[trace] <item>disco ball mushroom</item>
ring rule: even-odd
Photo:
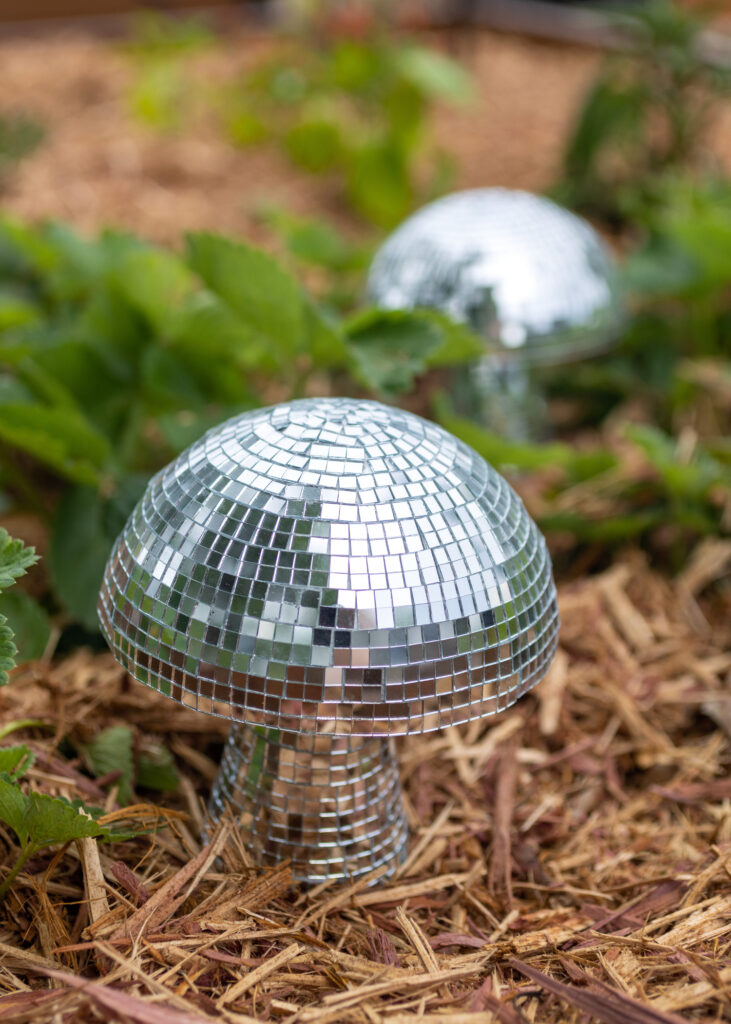
[[[610,348],[622,329],[623,309],[613,258],[601,238],[588,222],[545,198],[522,191],[490,188],[459,192],[440,199],[419,210],[394,231],[376,253],[370,269],[367,288],[369,300],[383,309],[436,308],[485,337],[487,356],[476,366],[469,367],[467,380],[456,383],[461,405],[477,418],[508,436],[541,433],[546,426],[541,394],[535,383],[537,365],[570,363]]]
[[[344,399],[307,399],[243,414],[209,432],[152,480],[109,557],[99,601],[101,628],[115,656],[136,680],[199,712],[222,716],[234,722],[210,803],[214,818],[230,803],[240,823],[245,844],[262,863],[291,859],[295,878],[310,882],[361,875],[385,864],[392,871],[404,854],[407,834],[392,738],[492,715],[512,705],[544,676],[557,646],[558,618],[555,587],[545,542],[514,491],[476,452],[437,426],[407,412],[373,402]]]

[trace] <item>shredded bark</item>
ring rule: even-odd
[[[729,598],[704,569],[674,583],[648,570],[636,553],[600,575],[561,587],[561,649],[550,678],[509,712],[447,732],[406,738],[398,748],[412,837],[407,860],[393,878],[374,877],[307,891],[293,885],[289,868],[253,866],[232,820],[223,821],[204,847],[199,830],[226,723],[180,708],[130,680],[108,655],[81,651],[54,663],[23,666],[0,696],[0,724],[41,717],[48,728],[17,730],[4,742],[30,742],[39,753],[27,783],[48,793],[110,801],[103,789],[65,758],[102,728],[126,721],[143,741],[164,741],[173,749],[183,781],[177,793],[155,796],[170,826],[113,846],[94,842],[44,853],[26,866],[0,910],[0,1018],[6,1024],[45,1019],[68,1023],[119,1020],[168,1024],[251,1021],[458,1024],[601,1021],[610,1024],[664,1024],[721,1019],[731,1011],[731,808],[729,735],[709,708],[729,705]],[[0,872],[8,871],[16,854],[11,833],[0,827]],[[150,806],[141,803],[131,811],[149,826]]]

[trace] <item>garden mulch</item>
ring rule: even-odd
[[[88,840],[35,860],[21,876],[0,910],[0,1018],[6,1024],[119,1020],[147,1024],[260,1021],[467,1024],[566,1024],[589,1020],[643,1024],[722,1020],[731,1012],[731,734],[729,598],[714,582],[731,565],[731,542],[710,539],[697,548],[683,574],[673,582],[648,569],[640,553],[628,553],[604,573],[560,586],[562,625],[559,653],[547,679],[508,713],[452,730],[403,740],[398,749],[412,837],[408,857],[395,877],[303,890],[291,882],[288,867],[258,868],[251,864],[231,821],[223,823],[207,848],[200,845],[204,803],[224,738],[225,722],[185,710],[131,681],[108,655],[81,650],[64,659],[21,667],[0,698],[0,726],[32,717],[46,725],[12,732],[38,754],[27,781],[45,791],[115,808],[114,797],[66,756],[104,728],[121,721],[133,726],[139,741],[164,740],[176,755],[182,781],[176,794],[128,812],[149,824],[156,813],[167,814],[167,828],[114,846]],[[5,864],[12,864],[12,839],[0,831]]]
[[[0,65],[4,87],[0,112],[23,111],[44,123],[48,136],[39,149],[13,170],[0,197],[1,208],[29,219],[61,218],[90,233],[110,224],[132,230],[155,241],[178,244],[182,230],[217,230],[267,244],[273,242],[255,215],[263,203],[278,203],[296,213],[328,217],[346,229],[360,233],[329,176],[309,176],[293,168],[272,144],[238,149],[226,141],[209,103],[194,104],[184,130],[165,134],[140,124],[130,113],[129,96],[136,69],[117,40],[107,40],[73,27],[43,36],[0,36]],[[565,138],[600,59],[597,52],[482,31],[454,32],[433,40],[466,64],[476,79],[475,101],[466,109],[439,109],[435,119],[436,134],[458,167],[455,185],[462,187],[499,185],[542,190],[557,178]],[[265,55],[272,36],[250,27],[241,29],[192,62],[191,71],[204,94],[210,84],[230,81]],[[731,130],[715,130],[714,145],[722,146]]]

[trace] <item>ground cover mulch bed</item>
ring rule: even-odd
[[[124,227],[157,241],[178,243],[182,229],[217,230],[271,243],[257,219],[256,210],[264,202],[277,202],[300,214],[330,217],[347,229],[355,227],[329,176],[311,177],[294,168],[271,144],[237,150],[223,135],[209,103],[192,110],[184,130],[165,134],[140,124],[129,112],[129,91],[135,75],[134,64],[121,51],[121,41],[98,38],[78,28],[40,36],[0,38],[0,64],[5,88],[0,110],[22,110],[47,125],[46,142],[12,172],[0,197],[1,208],[30,219],[56,218],[70,220],[81,230],[94,231],[108,224]],[[557,176],[564,138],[596,67],[597,53],[483,32],[453,33],[434,41],[465,62],[477,81],[475,101],[468,109],[438,111],[435,130],[457,165],[457,186],[497,185],[545,189]],[[192,73],[203,86],[228,81],[266,55],[272,36],[250,27],[241,29],[192,62]]]
[[[0,698],[0,727],[31,716],[49,726],[13,732],[38,753],[28,781],[36,788],[113,807],[115,798],[58,749],[64,735],[79,746],[111,723],[132,723],[139,739],[165,739],[176,755],[182,779],[178,793],[161,802],[177,814],[157,833],[111,846],[90,840],[35,858],[0,908],[0,1018],[3,1022],[123,1020],[149,1024],[191,1024],[202,1021],[387,1022],[427,1021],[442,1024],[602,1021],[608,1024],[722,1020],[731,1008],[731,838],[729,597],[713,583],[731,561],[731,543],[711,539],[697,549],[683,575],[673,582],[649,570],[640,553],[626,555],[605,573],[561,586],[561,649],[548,678],[515,708],[491,720],[401,742],[399,752],[412,838],[408,858],[395,878],[370,886],[366,880],[305,891],[292,884],[287,866],[264,869],[252,866],[231,822],[225,822],[206,848],[199,843],[204,805],[226,724],[176,706],[128,679],[108,655],[81,651],[54,663],[23,666]],[[12,864],[12,839],[0,830],[0,856]]]

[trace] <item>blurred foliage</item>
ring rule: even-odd
[[[371,259],[373,246],[360,242],[354,242],[329,221],[312,217],[300,217],[279,206],[266,203],[259,211],[259,218],[271,230],[293,271],[305,280],[324,307],[334,313],[351,310],[357,306],[362,295],[364,278]]]
[[[135,63],[136,73],[129,97],[130,107],[134,115],[143,122],[160,131],[173,131],[184,127],[200,86],[189,74],[189,59],[210,47],[215,37],[203,20],[193,17],[172,17],[150,10],[138,13],[133,20],[131,34],[123,49]]]
[[[324,16],[318,6],[294,37],[278,36],[265,59],[240,79],[215,87],[193,72],[189,58],[210,44],[211,36],[200,24],[149,13],[137,22],[137,30],[126,50],[138,66],[130,99],[133,112],[147,123],[162,130],[180,129],[200,99],[209,111],[216,110],[226,134],[237,147],[273,141],[299,169],[312,174],[331,173],[338,181],[341,194],[355,212],[381,227],[394,225],[421,200],[445,190],[451,175],[450,157],[432,143],[428,128],[433,105],[439,101],[464,105],[472,95],[471,80],[461,66],[436,50],[393,35],[389,16],[369,14],[355,24]]]
[[[45,135],[45,130],[41,123],[35,119],[20,113],[5,113],[0,115],[0,187],[3,180],[12,169],[14,165],[31,153],[43,142]]]
[[[464,105],[471,98],[471,81],[461,66],[437,51],[394,36],[374,18],[355,35],[342,35],[315,23],[305,41],[282,41],[277,52],[230,89],[222,110],[231,140],[241,145],[273,139],[297,167],[315,175],[333,171],[342,182],[343,193],[357,213],[381,227],[393,226],[421,200],[445,190],[451,176],[450,159],[429,139],[428,124],[432,106],[438,101]]]
[[[267,253],[210,233],[189,235],[183,256],[114,231],[87,242],[60,223],[34,229],[8,220],[0,226],[0,487],[15,506],[44,518],[50,531],[48,566],[52,587],[52,608],[61,610],[63,620],[96,631],[96,603],[103,567],[112,545],[151,474],[212,426],[232,414],[273,401],[285,401],[314,391],[355,392],[390,398],[432,367],[476,358],[482,342],[436,313],[391,314],[370,310],[344,320],[329,315]],[[383,334],[393,343],[393,369],[377,342]]]
[[[565,153],[563,181],[554,192],[559,201],[614,222],[625,222],[643,214],[667,174],[681,171],[705,158],[703,141],[721,100],[731,91],[731,69],[710,63],[703,55],[699,37],[704,23],[697,13],[667,0],[654,0],[634,7],[628,49],[607,57],[581,112]]]

